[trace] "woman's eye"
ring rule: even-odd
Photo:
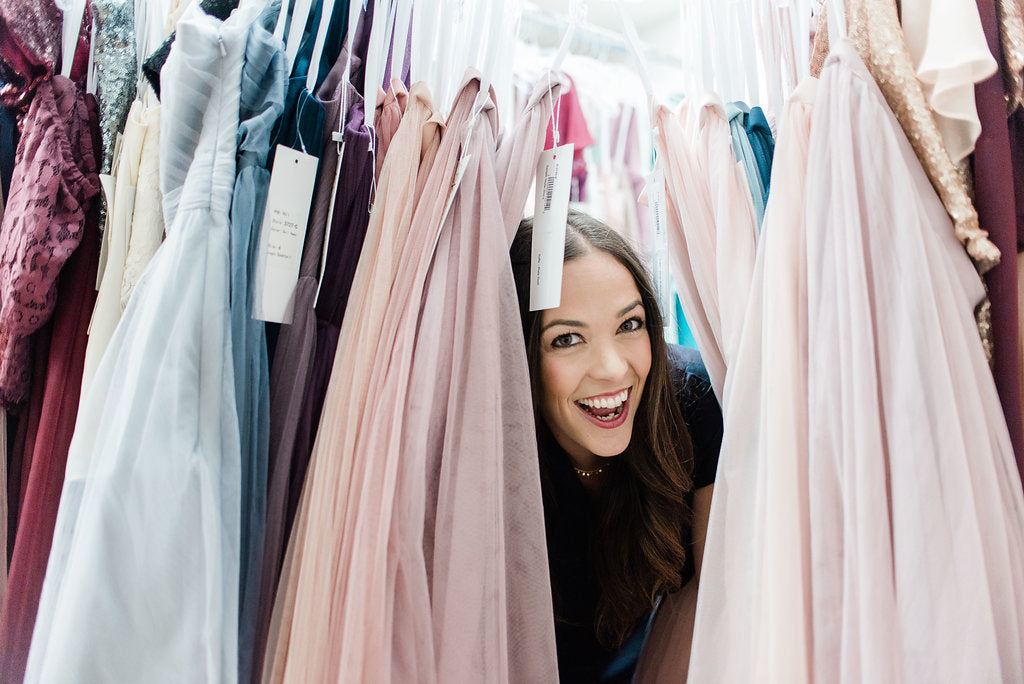
[[[565,348],[570,347],[580,342],[582,339],[580,335],[576,333],[565,333],[567,334],[560,335],[552,340],[551,345],[555,348]]]
[[[620,327],[620,331],[625,332],[632,332],[640,330],[644,328],[644,320],[639,317],[633,317],[623,322]]]

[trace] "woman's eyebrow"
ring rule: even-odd
[[[569,327],[585,328],[587,327],[585,323],[579,321],[562,319],[556,319],[551,321],[543,327],[541,331],[542,333],[553,326],[562,325]]]
[[[619,312],[617,317],[623,316],[628,313],[636,307],[642,304],[642,300],[638,299],[633,302],[624,308]]]

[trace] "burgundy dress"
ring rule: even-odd
[[[63,164],[53,167],[66,173],[53,175],[49,189],[71,175],[78,192],[74,196],[84,220],[74,223],[81,241],[67,259],[55,285],[55,302],[51,319],[44,328],[31,336],[34,379],[28,411],[21,422],[24,438],[22,452],[15,452],[13,461],[20,461],[21,505],[7,590],[0,615],[0,682],[22,682],[64,480],[66,461],[77,415],[88,328],[96,295],[95,282],[99,253],[99,228],[98,205],[96,201],[99,132],[96,101],[69,81],[57,75],[55,86],[66,89],[64,97],[75,103],[70,116],[60,116],[52,120],[55,129],[34,133],[50,140],[69,140],[71,157],[55,157]],[[36,198],[44,188],[36,186],[28,188]],[[41,93],[49,88],[50,80],[38,86]],[[28,125],[23,139],[31,136]],[[51,101],[36,99],[32,103]]]
[[[992,319],[994,376],[1019,467],[1024,466],[1024,427],[1021,414],[1020,361],[1018,354],[1018,314],[1016,249],[1017,245],[1017,228],[1013,170],[1002,75],[1005,64],[1001,58],[999,71],[975,87],[975,97],[982,128],[974,153],[975,198],[980,224],[1003,255],[1000,263],[985,274],[992,310]],[[994,0],[979,0],[978,8],[989,48],[996,57],[1001,56],[998,20]]]

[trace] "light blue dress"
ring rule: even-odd
[[[271,34],[280,3],[275,3],[252,26],[248,38],[242,71],[238,136],[237,172],[230,215],[230,313],[236,404],[238,415],[241,451],[241,513],[239,623],[239,680],[248,683],[252,666],[266,519],[269,436],[269,372],[265,323],[252,318],[254,290],[249,275],[254,273],[262,220],[270,181],[270,172],[265,168],[274,124],[284,109],[287,67],[283,44]]]
[[[165,68],[160,153],[161,185],[167,237],[140,278],[83,404],[68,458],[68,468],[25,681],[90,683],[125,682],[233,683],[237,681],[240,500],[240,449],[229,311],[229,207],[235,179],[241,72],[249,28],[262,9],[261,0],[245,0],[225,22],[205,15],[197,5],[190,6],[179,23],[176,41]]]

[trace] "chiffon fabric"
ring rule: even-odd
[[[253,682],[261,677],[272,610],[289,532],[298,502],[298,495],[305,477],[309,448],[302,454],[297,447],[300,420],[311,375],[317,340],[317,321],[314,310],[325,229],[333,198],[333,183],[340,157],[337,143],[331,139],[331,133],[338,128],[342,89],[355,90],[345,80],[345,55],[344,51],[317,92],[317,96],[325,111],[325,123],[318,175],[306,231],[305,242],[294,298],[292,323],[280,328],[270,373],[270,418],[267,511],[257,627],[254,651]]]
[[[809,143],[807,176],[808,364],[810,533],[814,648],[813,676],[816,681],[1019,681],[1024,679],[1024,500],[1005,423],[971,313],[984,294],[978,274],[954,238],[949,218],[877,85],[848,43],[837,44],[825,65]]]
[[[234,377],[235,403],[238,413],[241,461],[241,509],[239,627],[239,681],[249,682],[255,648],[267,507],[269,428],[269,369],[265,323],[252,317],[254,294],[250,280],[256,269],[261,227],[271,175],[266,166],[272,129],[284,108],[287,62],[283,44],[271,33],[280,7],[275,1],[252,26],[247,40],[241,78],[237,171],[231,202],[229,235],[230,253],[230,304],[229,308]]]
[[[386,540],[363,539],[356,549],[353,528],[357,521],[348,508],[362,502],[369,508],[360,523],[390,521],[389,509],[369,509],[370,504],[394,505],[384,486],[394,487],[394,475],[364,493],[354,472],[360,429],[375,387],[379,387],[390,354],[378,353],[376,345],[394,344],[394,320],[390,329],[384,328],[389,305],[394,306],[390,320],[402,311],[393,288],[399,275],[400,258],[412,224],[413,212],[441,140],[442,123],[435,113],[424,85],[413,87],[390,154],[385,160],[380,188],[352,285],[354,293],[344,317],[321,421],[280,582],[263,681],[365,681],[371,667],[390,669],[390,645],[371,661],[357,662],[366,642],[378,644],[385,634],[385,622],[378,614],[387,611],[390,603],[384,592],[385,573],[355,577],[355,591],[348,590],[353,553],[362,551],[377,560],[387,547]],[[364,467],[376,467],[390,455],[394,470],[394,454],[375,454]],[[440,216],[422,227],[421,232],[440,230]],[[349,623],[359,609],[365,622]],[[367,614],[372,607],[379,611],[372,623]],[[380,601],[362,603],[364,593]],[[393,418],[402,418],[392,405],[388,411]],[[421,257],[429,259],[430,250],[421,250]],[[420,599],[427,600],[425,587]]]
[[[661,104],[652,113],[653,126],[657,129],[655,144],[665,173],[667,218],[670,252],[677,287],[689,325],[697,341],[716,395],[723,406],[728,364],[737,349],[754,265],[756,220],[747,181],[733,151],[730,126],[721,102],[709,96],[699,106],[684,100],[675,116]]]
[[[283,679],[341,678],[346,681],[549,681],[557,673],[535,446],[532,451],[532,406],[521,335],[514,335],[517,308],[494,166],[496,111],[490,98],[478,103],[479,77],[472,74],[458,95],[439,148],[440,123],[427,103],[425,86],[416,84],[382,170],[380,189],[346,315],[292,550],[288,593],[278,600],[285,610],[275,666]],[[522,177],[522,169],[509,169],[503,188],[524,200],[528,187],[509,180]],[[340,532],[323,539],[322,516],[339,513]],[[359,358],[360,339],[379,344],[372,360]],[[334,606],[323,606],[324,591],[332,590]],[[525,160],[535,163],[539,148]]]
[[[56,308],[51,324],[43,334],[49,338],[49,345],[40,345],[35,362],[39,380],[33,390],[28,412],[21,417],[30,423],[34,438],[26,441],[22,473],[23,495],[8,585],[0,613],[0,682],[23,682],[24,675],[57,516],[67,459],[78,411],[90,316],[96,296],[95,285],[100,243],[99,208],[95,202],[90,210],[81,244],[68,260],[59,282]],[[96,161],[100,152],[95,108],[91,111]]]
[[[782,114],[773,167],[774,192],[768,201],[739,349],[729,371],[729,389],[724,410],[724,434],[704,555],[698,607],[692,630],[693,645],[689,673],[693,681],[753,681],[794,683],[812,681],[811,590],[807,478],[808,456],[807,354],[808,350],[805,196],[807,157],[817,80],[809,77],[796,88]],[[691,604],[679,599],[663,604],[661,611],[685,611]],[[657,641],[651,645],[670,662],[679,658]],[[734,650],[730,658],[721,657],[727,643]]]
[[[165,69],[160,158],[165,221],[169,235],[141,279],[90,388],[71,447],[68,469],[26,676],[27,681],[235,682],[237,678],[240,501],[239,442],[228,309],[229,258],[228,207],[234,180],[242,61],[250,26],[261,9],[260,3],[245,3],[223,23],[191,5],[178,25],[178,35]]]
[[[480,114],[458,128],[450,117],[447,135],[462,138],[461,160],[469,159],[438,240],[428,275],[416,335],[416,348],[407,400],[402,455],[426,467],[426,551],[438,681],[544,682],[557,680],[557,664],[531,392],[517,299],[508,253],[542,148],[541,141],[557,91],[549,88],[550,80],[543,76],[535,85],[524,115],[495,158],[496,109],[489,98]],[[479,626],[467,635],[466,624]],[[423,485],[414,478],[414,492]],[[504,220],[505,236],[497,228]]]
[[[910,55],[942,140],[954,164],[958,164],[972,153],[982,128],[975,99],[975,85],[996,73],[996,63],[986,41],[977,4],[969,0],[902,0],[900,18]]]

